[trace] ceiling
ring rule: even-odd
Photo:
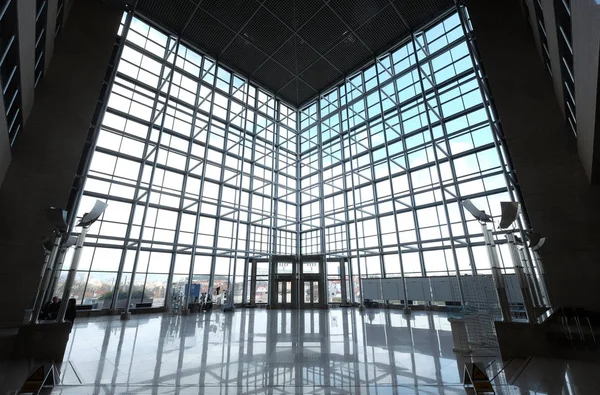
[[[454,5],[454,0],[138,0],[136,10],[144,16],[178,34],[186,41],[240,74],[258,83],[290,104],[300,107],[308,101],[404,38]]]

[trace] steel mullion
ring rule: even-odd
[[[391,196],[393,221],[396,235],[397,248],[398,252],[397,253],[399,260],[400,268],[400,272],[402,279],[404,291],[404,301],[405,309],[408,309],[408,301],[406,277],[405,278],[402,254],[400,244],[401,246],[400,232],[398,227],[397,218],[396,200],[394,198],[395,194],[390,161],[387,161],[388,172],[388,176],[387,180],[390,184],[390,188]],[[384,144],[386,152],[386,158],[390,158],[387,134],[387,127],[384,120],[382,126],[383,128]],[[383,113],[383,106],[380,99],[379,101],[381,110]],[[386,273],[382,271],[382,275],[387,279]],[[394,92],[396,92],[396,88],[394,83]],[[378,216],[378,221],[382,217]],[[384,262],[383,255],[381,260]],[[377,77],[379,79],[378,74]]]
[[[459,265],[455,247],[455,243],[451,226],[450,218],[446,200],[443,191],[441,195],[442,199],[442,203],[446,218],[446,223],[448,227],[448,231],[450,238],[450,246],[453,255],[461,302],[461,306],[465,306],[465,300],[460,275]],[[433,144],[435,139],[434,138],[433,131],[431,127],[431,121],[429,113],[426,109],[426,105],[424,105],[425,113],[429,127],[429,132],[433,151],[435,166],[437,172],[439,185],[441,190],[442,179],[437,152]],[[421,88],[422,99],[425,104],[428,101],[424,91],[424,86],[421,71],[420,61],[419,61],[415,42],[416,38],[413,32],[412,39],[416,64],[419,71],[419,81]]]
[[[347,101],[344,105],[333,110],[324,117],[322,121],[325,122],[336,114],[341,114],[343,108],[351,106],[355,104],[363,98],[381,88],[380,86],[376,86],[364,92],[359,96]],[[390,84],[396,85],[395,82],[402,77],[416,70],[416,64],[412,64],[408,69],[402,71],[398,74],[396,74],[388,81],[386,81],[385,85]],[[442,87],[447,86],[459,80],[470,73],[470,72],[463,72],[445,81],[441,85]],[[463,38],[459,38],[442,50],[452,49],[467,40]],[[405,105],[415,99],[418,95],[413,97],[402,102],[397,102],[395,106],[387,110],[388,111],[396,107]],[[346,78],[345,82],[352,84],[353,87],[357,88],[350,80],[350,78]],[[310,127],[308,126],[300,130],[300,132],[304,132]],[[335,89],[339,89],[343,84],[335,86]],[[361,70],[368,68],[370,64],[363,67]],[[433,54],[434,58],[439,53],[437,52]],[[358,72],[352,76],[357,76],[360,72]],[[345,96],[348,97],[348,93],[346,92]],[[429,89],[425,92],[429,94]]]
[[[357,266],[359,286],[359,291],[361,300],[360,305],[362,306],[364,297],[362,291],[362,287],[360,261],[360,256],[359,237],[358,232],[357,217],[355,212],[354,219],[355,239],[357,258]],[[350,171],[351,187],[353,199],[353,204],[356,205],[356,195],[354,181],[354,175],[352,155],[352,147],[351,136],[348,132],[348,146],[349,158],[348,162],[350,166]],[[346,107],[347,111],[351,108]],[[349,125],[348,118],[347,120],[348,124]]]
[[[125,235],[125,239],[124,243],[126,244],[131,237],[131,234],[135,212],[137,208],[137,202],[141,189],[143,170],[144,172],[144,165],[140,163],[140,168],[138,174],[134,192],[134,196]],[[117,310],[118,296],[121,286],[120,282],[122,277],[125,261],[128,249],[126,247],[121,255],[121,256],[114,286],[113,297],[111,303],[111,310]],[[154,144],[156,144],[149,140],[155,125],[149,123],[142,157],[146,156],[149,147]],[[152,110],[152,114],[155,113],[158,105],[159,97],[159,91],[156,91],[155,98]],[[121,37],[125,43],[126,40],[126,35],[130,29],[124,29]],[[161,75],[165,67],[166,59],[161,61]],[[139,242],[141,245],[141,234],[140,232]],[[130,19],[134,18],[133,17],[132,13],[129,18]],[[172,37],[168,37],[170,41]],[[150,188],[150,184],[148,184],[148,188]],[[145,208],[143,212],[147,212]]]
[[[215,226],[215,236],[213,239],[213,256],[212,254],[209,282],[209,290],[214,287],[214,281],[216,266],[216,255],[219,248],[218,244],[219,240],[219,233],[220,225],[222,220],[221,211],[223,205],[222,200],[223,194],[224,182],[220,181],[219,186],[216,214],[217,219]],[[222,155],[221,162],[221,174],[218,180],[223,180],[225,177],[225,163],[227,154],[225,148],[221,154]],[[223,138],[225,147],[229,137],[230,121],[226,120]],[[227,104],[226,115],[229,119],[231,112],[231,102],[229,94],[227,92]],[[229,89],[231,92],[231,85],[233,77],[231,77],[229,83]],[[218,78],[215,73],[215,82]]]
[[[214,105],[214,91],[217,81],[216,73],[217,69],[217,62],[210,62],[214,64],[211,67],[214,71],[213,81],[211,95],[210,111],[206,125],[202,130],[206,129],[206,138],[204,146],[204,157],[202,161],[203,166],[201,174],[200,190],[198,196],[198,206],[197,210],[193,236],[193,241],[188,279],[187,290],[184,301],[185,310],[187,310],[189,306],[191,295],[191,287],[193,279],[193,275],[198,246],[198,234],[200,226],[201,208],[204,201],[203,196],[204,188],[206,177],[207,160],[209,149],[210,126],[212,123],[212,116]],[[202,57],[202,63],[200,66],[200,73],[204,72],[204,68],[206,57]],[[215,216],[215,226],[218,221]],[[196,127],[195,121],[192,128]],[[196,136],[201,133],[200,131]]]
[[[269,240],[269,246],[271,249],[271,255],[279,253],[278,243],[277,238],[278,234],[277,230],[279,223],[278,219],[279,193],[279,171],[273,171],[272,176],[272,208],[273,213],[270,224],[271,237]],[[279,130],[281,126],[281,102],[277,101],[275,94],[272,99],[275,101],[275,116],[276,122],[273,126],[274,130],[273,155],[273,164],[272,169],[279,169],[280,135]]]
[[[194,143],[193,135],[193,131],[195,127],[201,85],[197,84],[195,104],[192,114],[190,124],[190,135],[188,141],[188,149],[186,157],[186,162],[182,184],[180,202],[177,221],[175,231],[175,235],[173,249],[165,294],[165,302],[168,301],[171,294],[176,260],[179,242],[179,235],[181,231],[181,223],[184,211],[196,203],[192,203],[191,205],[184,208],[184,203],[186,199],[185,194],[188,179],[190,175],[189,169],[190,165],[192,148]],[[177,53],[173,64],[174,68],[177,61]],[[200,205],[201,196],[199,196],[198,203]]]
[[[152,188],[158,158],[158,154],[164,128],[165,116],[163,115],[156,144],[155,156],[153,165],[148,183],[147,197],[142,216],[140,227],[139,243],[136,248],[127,299],[124,315],[128,315],[129,311],[135,279],[141,246],[143,242],[143,237],[146,219],[150,201],[150,191]],[[170,36],[167,42],[167,50],[161,72],[161,76],[164,72],[164,69],[168,63],[168,57],[170,53],[169,47],[170,43],[173,38]],[[169,73],[169,86],[167,92],[167,97],[164,106],[166,107],[168,102],[172,83],[173,74]],[[147,266],[144,278],[144,288],[142,292],[142,301],[144,295],[147,276]],[[175,46],[179,47],[179,38],[175,38]],[[153,129],[153,124],[150,129],[149,134]],[[143,170],[143,166],[141,166],[141,170]]]
[[[446,156],[451,170],[453,182],[456,187],[456,194],[450,193],[459,202],[462,200],[459,188],[459,182],[456,173],[456,169],[454,165],[454,158],[442,149],[439,148]],[[441,113],[442,110],[442,104],[439,97],[440,94],[437,87],[433,67],[431,60],[427,60],[431,75],[431,81],[434,92],[433,97]],[[466,218],[463,209],[462,211],[459,206],[459,210],[463,231],[465,236],[465,240],[470,241]],[[477,275],[477,270],[473,253],[469,242],[467,242],[467,250],[473,275]],[[439,140],[447,146],[448,153],[450,151],[448,134],[445,122],[441,122],[441,125],[445,138]],[[444,196],[446,189],[441,178],[441,172],[438,172],[442,196]],[[425,47],[428,47],[427,39],[424,33],[422,34]],[[447,214],[447,225],[450,230],[452,225],[449,217]],[[434,112],[440,121],[444,120],[443,114],[438,114]],[[438,148],[436,142],[433,142],[434,146],[433,149]],[[458,262],[456,262],[457,267],[458,269]],[[431,108],[428,102],[427,105]]]

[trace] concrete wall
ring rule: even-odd
[[[25,126],[32,109],[34,100],[35,62],[35,51],[30,48],[35,48],[36,34],[35,18],[36,18],[36,0],[21,0],[17,2],[19,46],[20,67],[21,87],[22,107],[23,123]]]
[[[2,184],[4,179],[10,163],[11,159],[11,154],[10,143],[8,133],[8,128],[5,110],[4,101],[0,97],[0,187]]]
[[[552,72],[552,78],[554,86],[554,90],[560,107],[564,115],[565,109],[561,64],[558,47],[558,41],[556,21],[554,10],[554,0],[541,0],[545,28],[547,36],[548,48]]]
[[[600,293],[597,288],[600,275],[600,203],[600,190],[590,185],[577,153],[577,144],[571,132],[566,129],[565,121],[553,91],[553,85],[536,50],[533,37],[522,14],[518,0],[499,1],[467,1],[481,58],[487,73],[488,80],[522,190],[532,226],[547,237],[547,241],[541,252],[554,305],[579,306],[600,311]]]
[[[596,162],[600,161],[599,154],[594,148],[596,144],[595,140],[600,138],[596,133],[598,129],[596,124],[600,123],[600,117],[597,113],[596,102],[598,87],[598,76],[600,48],[600,5],[594,0],[580,0],[571,2],[572,34],[574,60],[575,92],[578,141],[578,150],[589,180],[600,180],[600,176],[593,173],[599,166]]]
[[[19,323],[23,317],[23,310],[31,307],[43,262],[42,240],[50,234],[50,227],[46,221],[44,211],[47,206],[65,207],[85,139],[100,91],[123,11],[99,0],[76,0],[70,11],[69,22],[56,40],[52,62],[36,91],[36,100],[28,121],[27,130],[19,138],[19,148],[13,152],[13,158],[0,192],[0,299],[6,302],[0,317],[0,325]]]
[[[55,35],[56,25],[56,21],[58,4],[58,0],[48,0],[47,5],[48,9],[47,10],[46,40],[45,49],[45,72],[48,68],[51,60],[53,56],[54,48]]]

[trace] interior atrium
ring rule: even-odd
[[[512,0],[508,2],[377,0],[347,2],[335,0],[277,1],[41,0],[33,2],[0,1],[0,78],[3,88],[0,127],[0,218],[1,294],[9,304],[0,326],[0,390],[65,394],[308,393],[439,394],[493,392],[501,394],[595,394],[600,388],[591,378],[599,360],[600,297],[597,288],[599,249],[594,224],[599,220],[595,132],[600,131],[600,6],[594,1]]]

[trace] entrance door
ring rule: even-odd
[[[283,307],[292,307],[292,281],[287,281],[283,280],[277,282],[278,291],[277,294],[277,304]]]
[[[248,258],[246,262],[243,293],[242,297],[243,303],[249,306],[254,306],[258,304],[265,304],[268,302],[269,294],[269,284],[269,260],[262,258]]]
[[[348,259],[344,257],[328,257],[326,261],[327,273],[327,292],[328,302],[331,304],[339,304],[342,306],[347,306],[351,303],[350,282],[350,277],[348,273]]]
[[[271,261],[271,269],[270,290],[269,295],[274,295],[269,300],[269,306],[273,308],[296,308],[298,305],[298,280],[297,265],[295,256],[272,256]]]
[[[271,290],[270,294],[275,296],[269,300],[269,306],[273,308],[318,308],[325,307],[327,303],[325,292],[325,281],[324,260],[322,255],[315,255],[313,256],[302,256],[298,260],[296,256],[273,256],[271,259],[271,280],[270,278]]]
[[[303,281],[303,288],[302,307],[306,308],[307,307],[314,307],[320,305],[319,292],[319,281]]]
[[[319,308],[326,307],[327,303],[325,289],[325,278],[324,255],[307,255],[300,257],[300,265],[299,263],[300,274],[299,278],[302,285],[302,291],[301,308]]]

